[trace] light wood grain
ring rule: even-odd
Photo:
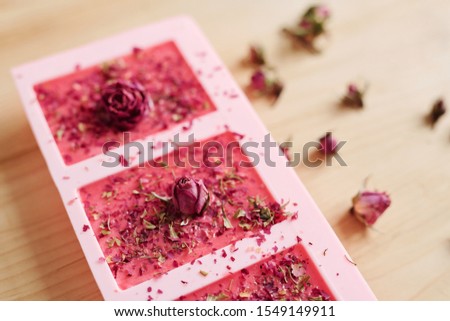
[[[295,21],[307,4],[303,1],[108,1],[10,1],[0,0],[0,181],[0,299],[25,300],[100,300],[101,297],[27,122],[9,72],[12,66],[170,16],[187,13],[196,19],[236,78],[244,86],[250,71],[238,65],[250,42],[258,42],[266,48],[270,62],[277,68],[287,87],[275,108],[262,101],[255,102],[255,109],[276,138],[281,141],[291,136],[298,152],[304,143],[315,139],[329,129],[347,143],[341,151],[348,167],[337,166],[312,168],[300,165],[296,170],[380,300],[450,300],[450,116],[446,114],[433,131],[423,124],[423,116],[437,97],[444,96],[450,104],[450,2],[443,0],[389,0],[367,1],[348,0],[331,3],[333,18],[330,24],[330,34],[322,54],[316,55],[292,50],[288,41],[279,34],[280,27]],[[393,205],[373,230],[367,230],[347,214],[351,198],[367,175],[372,176],[371,185],[391,193]],[[335,105],[350,80],[367,81],[370,85],[366,107],[363,111],[341,109]]]

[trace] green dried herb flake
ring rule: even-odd
[[[232,229],[233,227],[232,223],[230,221],[225,214],[224,216],[223,214],[224,227],[228,229]]]
[[[241,209],[239,209],[235,212],[234,217],[234,218],[238,218],[245,217],[246,215],[246,214],[245,210]]]
[[[213,295],[209,294],[208,293],[206,301],[220,301],[225,300],[229,298],[229,296],[222,292],[217,295]]]
[[[143,222],[144,227],[149,230],[153,230],[156,229],[157,226],[148,221],[144,219]]]

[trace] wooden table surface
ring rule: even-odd
[[[422,120],[435,98],[444,97],[450,105],[450,2],[445,0],[389,0],[367,1],[350,0],[330,2],[333,14],[324,50],[318,55],[292,50],[289,41],[280,34],[280,27],[293,23],[307,6],[307,1],[149,1],[49,1],[16,1],[0,0],[0,225],[0,300],[102,300],[101,295],[90,272],[63,206],[26,119],[9,71],[13,66],[170,16],[187,13],[195,18],[239,83],[245,85],[251,72],[238,64],[250,42],[260,43],[266,48],[269,59],[287,85],[283,94],[274,108],[262,100],[255,103],[255,109],[278,141],[292,137],[297,152],[305,144],[330,129],[347,144],[340,151],[348,166],[309,168],[303,165],[295,169],[380,300],[450,300],[450,115],[445,115],[432,131]],[[348,214],[351,198],[369,174],[371,187],[388,191],[392,197],[392,205],[373,230],[368,230]],[[353,80],[370,83],[365,110],[345,110],[336,105],[347,84]]]

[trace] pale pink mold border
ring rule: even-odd
[[[241,144],[246,141],[261,141],[268,132],[245,96],[196,24],[188,17],[181,16],[146,26],[105,39],[65,52],[14,68],[12,72],[31,126],[64,203],[70,219],[101,293],[106,300],[146,300],[149,294],[146,288],[163,289],[163,294],[151,293],[155,300],[171,300],[190,293],[229,275],[228,264],[232,273],[259,261],[266,255],[274,253],[274,241],[280,251],[297,244],[297,236],[301,236],[303,245],[336,299],[341,300],[375,300],[374,295],[356,267],[348,261],[349,256],[311,197],[292,169],[285,166],[286,159],[275,151],[271,157],[277,163],[275,168],[262,163],[256,169],[276,199],[291,200],[288,210],[299,211],[298,219],[293,221],[288,220],[273,226],[271,235],[266,235],[266,241],[259,247],[254,238],[243,240],[235,244],[235,262],[222,260],[220,255],[210,254],[202,257],[202,270],[213,272],[204,277],[189,264],[178,267],[160,278],[149,280],[125,290],[119,288],[107,264],[98,259],[104,256],[92,230],[82,231],[83,225],[90,225],[77,191],[80,187],[126,169],[122,168],[107,168],[100,166],[104,156],[98,155],[70,166],[65,165],[33,91],[33,84],[72,72],[75,66],[87,67],[129,53],[133,46],[147,47],[167,41],[174,41],[217,107],[217,111],[195,119],[190,129],[182,131],[183,124],[169,130],[146,137],[141,142],[169,141],[177,132],[183,140],[194,131],[196,139],[201,140],[229,130],[244,134]],[[159,157],[163,151],[157,150],[154,157]],[[138,160],[134,159],[130,166],[136,166]],[[189,280],[188,284],[183,285],[180,280]],[[259,146],[258,152],[262,155],[264,151]],[[231,245],[225,248],[229,253]],[[325,257],[323,250],[328,249]],[[217,265],[212,261],[217,258]],[[296,208],[293,203],[299,204]]]

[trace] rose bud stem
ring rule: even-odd
[[[445,114],[446,110],[445,104],[443,99],[438,99],[433,105],[431,110],[427,118],[432,127],[434,127],[435,123]]]
[[[259,66],[264,65],[266,62],[264,51],[262,47],[258,45],[251,45],[249,49],[249,53],[247,58],[246,61],[248,64]]]

